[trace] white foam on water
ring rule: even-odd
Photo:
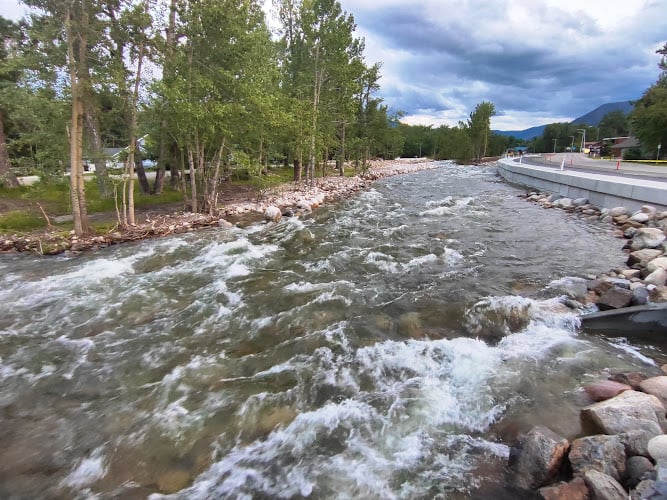
[[[401,265],[395,261],[394,257],[380,252],[369,252],[365,258],[365,263],[374,265],[380,270],[389,273],[396,273],[400,271]]]
[[[406,265],[407,269],[413,268],[417,268],[427,266],[436,262],[440,259],[434,254],[427,254],[427,255],[416,257],[410,260]]]
[[[650,366],[656,366],[656,362],[652,359],[642,354],[637,347],[631,345],[626,338],[620,337],[619,338],[609,339],[609,341],[612,345],[625,353],[629,354],[633,357],[638,359],[644,363]]]
[[[439,207],[419,212],[418,215],[422,217],[427,216],[434,216],[441,217],[446,215],[450,215],[453,213],[453,209],[447,206]]]
[[[460,252],[456,250],[451,248],[445,247],[444,250],[443,258],[446,264],[452,267],[459,265],[465,261],[465,257]]]
[[[92,451],[90,455],[79,462],[75,468],[71,471],[69,475],[62,480],[61,485],[76,488],[81,488],[92,484],[105,476],[108,467],[105,463],[104,448],[100,447]]]

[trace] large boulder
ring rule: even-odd
[[[573,476],[584,476],[587,471],[594,470],[601,472],[610,476],[619,482],[625,473],[626,459],[625,448],[619,436],[599,435],[594,435],[577,439],[573,441],[568,456],[572,469]]]
[[[569,446],[568,440],[556,434],[545,426],[535,426],[520,440],[519,450],[513,450],[510,459],[510,466],[513,472],[513,481],[516,486],[528,490],[533,490],[551,481],[560,471]]]
[[[646,248],[658,248],[665,241],[666,237],[665,233],[661,230],[657,228],[639,228],[635,234],[632,241],[631,248],[634,251],[640,250]]]
[[[581,419],[584,424],[591,427],[596,432],[611,435],[620,435],[627,449],[630,438],[632,442],[633,454],[645,454],[650,439],[662,433],[662,429],[665,422],[665,410],[659,399],[652,395],[636,391],[625,391],[614,398],[587,406],[581,410]]]

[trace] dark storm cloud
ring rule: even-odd
[[[436,117],[455,109],[471,111],[482,100],[491,100],[502,116],[509,117],[513,114],[529,113],[559,117],[580,115],[605,102],[635,99],[654,81],[658,74],[656,49],[664,43],[664,1],[645,2],[637,12],[629,10],[626,2],[616,2],[623,21],[615,31],[614,18],[598,8],[583,12],[576,2],[532,1],[509,0],[496,2],[427,0],[416,4],[391,0],[383,3],[347,0],[342,6],[353,13],[371,53],[382,56],[384,77],[382,95],[391,106],[411,114],[431,113]],[[599,8],[616,9],[614,2],[599,2]]]

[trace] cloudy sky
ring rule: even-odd
[[[380,95],[393,110],[401,110],[407,114],[405,121],[413,124],[454,125],[467,117],[477,103],[485,100],[493,102],[499,114],[491,120],[493,129],[514,130],[559,121],[569,121],[607,102],[637,99],[657,79],[659,58],[655,51],[667,42],[667,0],[339,0],[346,11],[353,14],[358,26],[358,35],[365,38],[367,62],[383,62]],[[17,19],[21,11],[17,0],[0,0],[0,15]]]

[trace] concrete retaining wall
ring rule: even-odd
[[[589,202],[601,208],[611,208],[619,206],[623,206],[631,210],[639,210],[642,205],[651,205],[660,210],[667,210],[667,183],[648,180],[575,171],[557,170],[551,168],[517,163],[509,158],[502,158],[497,163],[498,173],[506,180],[511,183],[525,186],[547,192],[556,193],[569,198],[587,198]]]

